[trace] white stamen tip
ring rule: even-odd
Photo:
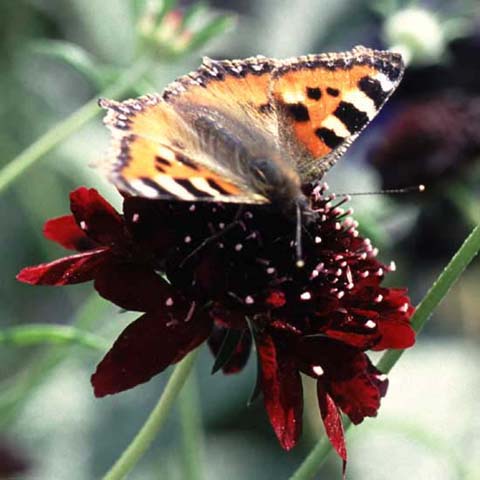
[[[376,323],[372,320],[367,320],[365,323],[365,327],[370,329],[374,329],[376,327]]]
[[[382,302],[383,298],[384,298],[383,295],[379,294],[375,297],[374,302],[378,303]]]
[[[273,267],[268,267],[266,270],[267,273],[269,274],[273,274],[275,272],[275,268]]]
[[[391,261],[389,266],[389,270],[393,272],[394,271],[396,271],[396,263],[393,261]]]
[[[186,243],[190,243],[192,239],[190,236],[186,236],[184,239],[185,244]]]
[[[165,301],[165,305],[168,307],[169,307],[173,306],[174,302],[172,297],[170,297]]]
[[[253,297],[249,295],[250,296],[245,297],[245,303],[249,305],[253,304],[254,302],[254,301]]]
[[[316,236],[314,240],[316,244],[320,244],[322,240],[321,238],[322,237]]]
[[[310,292],[306,291],[307,292],[303,292],[300,296],[301,300],[307,301],[311,299],[312,297]]]
[[[138,222],[140,218],[140,217],[139,213],[134,213],[132,217],[132,222],[134,223],[138,223]]]
[[[344,297],[345,293],[344,291],[339,291],[336,296],[337,296],[338,299],[340,299]]]
[[[322,367],[318,365],[317,366],[313,366],[312,369],[313,373],[318,376],[322,376],[324,373],[324,371]]]
[[[83,230],[87,230],[87,226],[86,222],[82,220],[81,222],[80,220],[80,228]]]
[[[243,245],[239,243],[240,244],[236,244],[234,248],[236,252],[237,251],[238,252],[242,250],[243,246]]]
[[[398,310],[401,312],[406,313],[408,310],[408,303],[404,303]]]

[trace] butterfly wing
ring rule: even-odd
[[[194,130],[200,140],[202,151],[215,158],[215,162],[233,175],[240,178],[251,190],[275,203],[280,202],[288,203],[301,195],[300,182],[295,163],[281,152],[278,142],[278,120],[272,104],[270,92],[272,73],[279,63],[275,60],[259,56],[241,60],[223,61],[216,61],[206,58],[197,70],[180,78],[168,86],[163,93],[163,98]]]
[[[198,136],[170,105],[157,95],[149,95],[137,99],[120,102],[103,99],[98,103],[108,111],[104,121],[112,134],[112,145],[109,157],[103,166],[109,178],[119,190],[135,195],[153,198],[174,199],[188,201],[211,201],[241,203],[265,203],[267,199],[251,191],[240,178],[225,169],[203,151]]]
[[[392,52],[371,50],[360,46],[346,52],[303,56],[283,61],[272,73],[271,97],[276,110],[279,123],[279,135],[281,147],[298,163],[298,170],[303,181],[318,179],[328,170],[345,151],[369,122],[373,119],[399,84],[404,68],[401,56]]]

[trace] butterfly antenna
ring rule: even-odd
[[[414,192],[424,192],[426,189],[425,185],[421,184],[413,186],[397,189],[388,189],[377,191],[366,192],[344,193],[336,193],[335,196],[341,196],[345,197],[350,196],[373,195],[392,194],[402,194]]]
[[[296,266],[301,269],[305,264],[303,259],[302,242],[302,212],[299,202],[296,205]]]

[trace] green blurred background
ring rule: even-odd
[[[425,183],[428,191],[422,195],[357,197],[352,202],[362,233],[373,240],[385,264],[395,259],[398,269],[388,280],[390,285],[408,286],[416,304],[480,217],[480,5],[478,1],[314,0],[217,0],[196,14],[199,23],[218,14],[235,13],[235,26],[174,59],[167,48],[179,39],[167,22],[157,64],[123,96],[160,91],[174,78],[197,67],[203,54],[215,58],[239,58],[259,54],[278,57],[348,49],[357,44],[378,48],[398,47],[409,61],[406,76],[396,95],[327,178],[333,192],[360,192]],[[108,134],[98,115],[0,191],[1,230],[0,329],[33,323],[70,324],[74,322],[106,340],[95,349],[79,346],[19,345],[5,338],[0,345],[0,479],[14,463],[27,468],[6,478],[84,480],[98,478],[110,467],[144,421],[165,386],[168,371],[129,392],[95,400],[88,378],[107,347],[135,316],[121,312],[96,297],[90,284],[64,288],[30,287],[14,281],[19,268],[63,256],[62,250],[41,237],[43,221],[68,212],[68,192],[79,185],[95,186],[118,207],[121,197],[88,165],[102,158],[108,146]],[[391,374],[390,388],[376,419],[369,419],[349,433],[349,479],[480,479],[480,351],[479,261],[473,264],[436,313],[414,349],[406,354]],[[123,0],[0,0],[0,167],[7,165],[30,144],[127,72],[138,58],[138,37],[148,2]],[[322,433],[313,390],[306,381],[307,404],[303,440],[292,452],[285,454],[277,443],[260,402],[245,406],[256,375],[253,360],[242,374],[229,377],[209,374],[213,359],[203,347],[194,378],[159,437],[129,479],[288,479]],[[192,477],[185,468],[180,409],[182,405],[199,420],[201,431],[198,447],[202,468]],[[339,461],[333,456],[317,478],[341,478]],[[178,2],[179,13],[193,2]]]

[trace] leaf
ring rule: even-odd
[[[245,333],[245,330],[228,329],[226,333],[215,360],[214,364],[212,368],[211,374],[215,374],[219,370],[230,360],[242,338]]]
[[[95,58],[83,48],[75,44],[66,41],[54,40],[41,40],[29,45],[29,50],[34,53],[44,55],[69,65],[97,86],[100,87],[106,86],[101,72],[102,68],[98,64]]]
[[[211,21],[204,27],[199,31],[193,35],[188,47],[189,51],[200,48],[211,39],[222,34],[231,29],[235,25],[236,21],[236,17],[232,15],[224,15],[217,17]]]
[[[76,344],[104,352],[109,348],[109,344],[102,338],[71,326],[42,324],[36,324],[32,325],[23,325],[0,330],[0,343],[11,344],[17,346],[27,346],[47,343],[50,344]]]

